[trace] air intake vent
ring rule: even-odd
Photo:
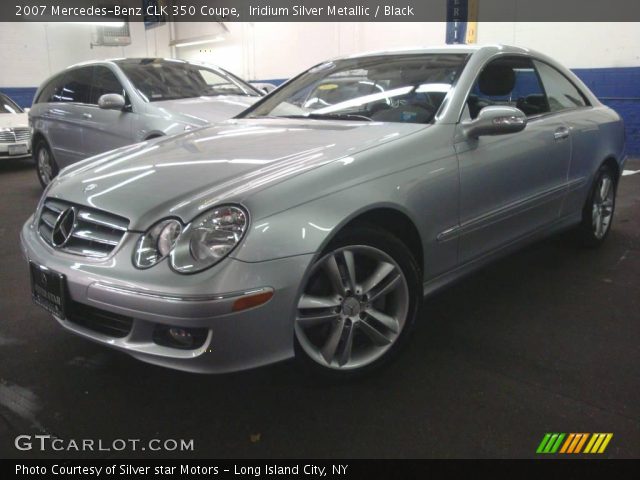
[[[67,320],[80,326],[114,338],[123,338],[130,334],[133,323],[133,318],[117,314],[99,309],[70,300],[68,307]]]
[[[50,245],[68,253],[89,257],[102,258],[106,257],[117,247],[127,230],[129,222],[127,219],[104,212],[55,199],[47,198],[44,203],[40,216],[38,227],[41,237]]]
[[[131,40],[129,26],[129,22],[125,20],[123,22],[116,24],[118,26],[98,26],[96,31],[97,35],[97,40],[93,45],[100,46],[123,46],[131,44]]]

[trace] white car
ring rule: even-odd
[[[6,95],[0,93],[0,159],[29,157],[31,153],[31,136],[28,121],[27,113]]]

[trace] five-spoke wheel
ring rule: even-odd
[[[617,177],[613,169],[609,165],[603,164],[596,174],[590,192],[583,210],[582,221],[576,231],[578,241],[582,244],[591,247],[596,247],[602,244],[607,235],[610,230],[615,210],[615,202]]]
[[[615,190],[614,189],[614,181],[609,173],[601,176],[595,190],[592,208],[592,224],[594,231],[595,238],[601,239],[605,236],[609,229],[613,215]]]
[[[355,371],[372,365],[383,358],[396,344],[402,335],[408,323],[412,323],[416,305],[415,290],[416,270],[414,261],[408,253],[402,256],[399,252],[408,250],[394,237],[374,230],[375,234],[357,233],[348,240],[335,245],[322,255],[313,266],[298,301],[295,325],[295,333],[298,344],[303,353],[319,366],[329,370]]]
[[[55,177],[58,172],[58,167],[48,146],[45,142],[41,140],[37,144],[34,150],[36,165],[36,170],[38,178],[43,188],[45,188]]]

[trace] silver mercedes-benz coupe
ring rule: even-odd
[[[33,216],[25,224],[20,237],[32,278],[33,298],[70,331],[150,363],[196,372],[226,372],[251,368],[295,357],[312,369],[336,376],[351,376],[370,371],[392,358],[411,334],[423,297],[491,260],[537,238],[570,228],[578,243],[595,247],[605,240],[614,214],[616,188],[625,157],[621,117],[601,103],[574,74],[548,57],[522,48],[499,46],[458,46],[366,54],[328,61],[303,72],[232,120],[101,154],[64,169],[47,188]]]
[[[175,59],[153,58],[124,58],[104,61],[92,61],[72,66],[46,80],[37,91],[29,115],[29,122],[33,131],[32,149],[39,181],[44,188],[57,175],[59,170],[82,159],[127,145],[161,136],[168,136],[218,121],[226,120],[240,113],[261,97],[262,93],[236,76],[216,66],[193,63]]]

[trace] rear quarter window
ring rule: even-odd
[[[34,101],[34,104],[43,103],[53,102],[53,96],[59,91],[64,77],[63,74],[59,74],[50,80],[40,91],[38,95]]]

